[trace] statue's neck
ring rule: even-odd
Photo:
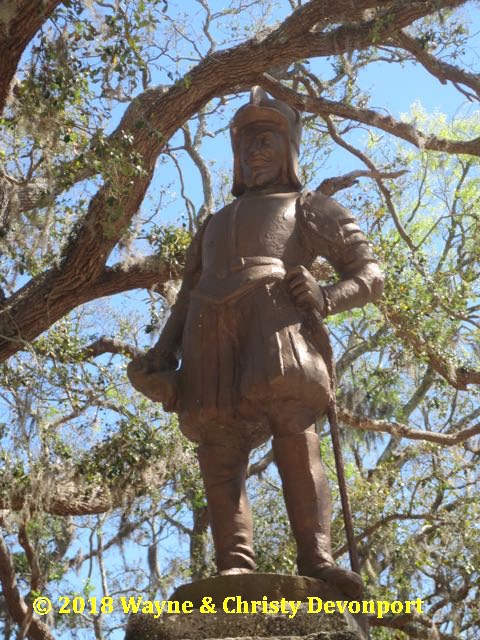
[[[268,195],[277,193],[281,194],[286,193],[296,193],[300,192],[289,185],[279,184],[281,185],[269,185],[265,187],[259,188],[255,188],[247,189],[242,193],[241,198],[256,197],[254,196]]]

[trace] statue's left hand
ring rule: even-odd
[[[312,274],[304,266],[300,265],[288,271],[285,278],[288,288],[297,305],[303,307],[311,307],[317,310],[323,318],[327,313],[325,300],[321,286],[316,281]]]

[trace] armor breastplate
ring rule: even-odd
[[[296,203],[300,193],[273,193],[275,194],[241,197],[214,215],[206,229],[202,245],[202,274],[194,293],[220,302],[242,294],[259,283],[274,279],[282,279],[285,274],[285,267],[300,263],[303,251],[299,233],[296,227]]]

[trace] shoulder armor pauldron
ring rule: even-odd
[[[327,206],[322,206],[323,203],[319,201],[319,194],[315,192],[303,192],[297,202],[297,210],[296,214],[299,221],[304,230],[314,234],[334,246],[341,244],[345,241],[344,232],[344,224],[355,222],[354,218],[347,215],[340,220],[329,212]]]

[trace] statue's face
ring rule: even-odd
[[[267,126],[257,125],[245,127],[242,132],[240,142],[240,162],[244,184],[249,188],[259,188],[274,184],[282,184],[286,182],[284,169],[286,164],[286,143],[283,135],[278,131]]]

